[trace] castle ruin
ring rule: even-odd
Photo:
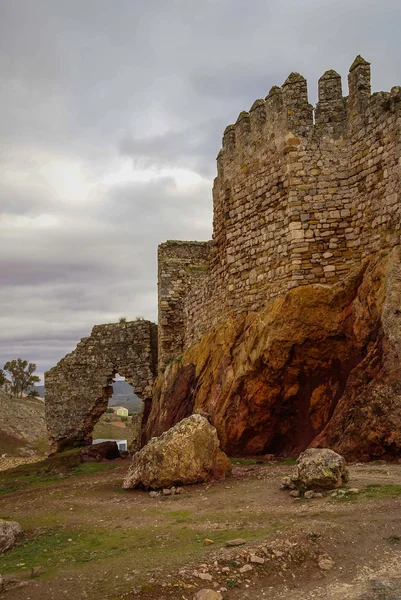
[[[348,74],[349,96],[342,96],[341,75],[329,69],[318,82],[318,102],[315,108],[308,102],[307,81],[297,73],[290,74],[281,88],[273,86],[265,100],[256,100],[248,112],[241,112],[235,124],[227,127],[224,133],[222,148],[217,157],[217,174],[213,189],[213,239],[210,243],[168,242],[159,246],[159,366],[163,367],[200,339],[207,330],[231,316],[262,309],[268,300],[296,286],[337,283],[361,259],[378,251],[399,244],[401,221],[400,183],[401,161],[401,87],[394,87],[390,93],[381,92],[371,95],[370,64],[358,55]]]
[[[211,242],[168,241],[158,247],[158,371],[177,359],[215,325],[239,314],[263,309],[269,300],[295,287],[313,284],[331,285],[342,279],[362,259],[383,249],[390,249],[400,243],[401,212],[400,191],[401,154],[401,87],[395,87],[389,92],[371,93],[370,64],[358,55],[348,74],[349,96],[343,97],[340,75],[331,69],[318,82],[318,102],[315,108],[308,102],[307,81],[297,73],[290,74],[282,87],[273,87],[265,100],[256,100],[248,112],[241,112],[235,124],[226,128],[217,161],[217,174],[213,189],[213,237]],[[131,382],[140,397],[150,400],[152,383],[156,373],[156,344],[153,324],[102,325],[46,375],[46,402],[50,436],[62,446],[78,442],[89,443],[94,423],[106,409],[110,382],[117,371]]]

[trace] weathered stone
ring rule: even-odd
[[[335,452],[329,449],[323,449],[311,448],[302,453],[297,460],[296,466],[291,476],[292,481],[297,488],[301,490],[316,490],[316,491],[336,488],[348,482],[349,476],[348,469],[344,458]]]
[[[0,554],[11,549],[15,546],[18,537],[22,535],[23,531],[22,527],[17,522],[0,519]]]
[[[237,539],[228,540],[226,543],[226,547],[235,547],[239,546],[244,545],[246,544],[246,540],[241,538],[235,538]]]
[[[363,258],[400,243],[401,205],[400,201],[400,87],[388,93],[371,94],[369,64],[356,61],[350,70],[348,98],[342,95],[341,76],[330,69],[319,79],[319,101],[314,111],[308,102],[307,83],[304,78],[290,76],[281,88],[275,86],[265,101],[258,100],[249,113],[241,113],[238,123],[227,127],[217,161],[217,174],[213,189],[213,241],[197,249],[194,242],[170,242],[160,247],[159,272],[159,339],[163,341],[163,351],[160,356],[161,367],[176,359],[217,324],[244,313],[263,310],[267,299],[276,297],[291,288],[313,283],[332,284],[340,281]],[[203,275],[192,279],[191,263],[201,271]]]
[[[223,478],[231,472],[231,464],[226,455],[221,451],[216,429],[201,415],[195,414],[183,420],[158,438],[153,438],[147,445],[134,455],[132,463],[123,485],[125,489],[140,487],[157,489],[170,487],[177,484],[193,484],[216,478]]]
[[[109,397],[113,394],[112,381],[117,372],[132,385],[135,392],[144,401],[150,401],[152,385],[157,363],[157,327],[151,322],[139,319],[135,321],[94,326],[90,337],[82,339],[76,349],[65,357],[53,368],[45,374],[46,398],[46,422],[53,451],[61,451],[68,447],[79,445],[90,445],[94,426],[107,408]]]
[[[307,499],[311,499],[315,497],[315,492],[313,490],[309,490],[304,493],[304,498]]]
[[[261,565],[265,563],[265,559],[254,554],[251,554],[249,558],[250,562],[255,564],[259,564]]]
[[[246,564],[238,570],[242,574],[253,570],[253,568],[250,564]]]
[[[401,354],[401,248],[397,247],[387,253],[381,252],[364,262],[337,286],[306,286],[293,289],[283,296],[270,302],[263,311],[229,320],[206,334],[198,344],[185,352],[180,363],[173,364],[156,382],[151,409],[144,429],[144,441],[163,432],[166,418],[171,427],[171,416],[183,407],[174,403],[173,390],[177,381],[183,382],[183,375],[190,371],[192,375],[181,388],[179,398],[192,398],[186,409],[191,412],[200,409],[210,414],[224,451],[231,456],[266,454],[297,456],[310,445],[333,448],[348,460],[394,458],[401,456],[401,375],[398,358]]]

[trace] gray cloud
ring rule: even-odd
[[[348,67],[359,52],[372,62],[372,89],[389,89],[400,82],[401,60],[398,41],[401,22],[401,6],[398,0],[284,0],[206,0],[200,3],[190,0],[119,0],[118,4],[105,0],[6,0],[0,3],[0,68],[2,72],[2,105],[0,119],[0,364],[18,355],[38,363],[41,372],[51,366],[97,323],[115,320],[120,316],[156,318],[156,245],[166,239],[208,239],[211,234],[211,186],[223,129],[259,97],[264,97],[272,85],[281,85],[291,70],[299,71],[308,78],[310,100],[315,103],[318,77],[330,67],[344,75],[344,94]],[[179,181],[184,169],[188,182]]]

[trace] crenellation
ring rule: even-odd
[[[287,130],[298,135],[305,135],[309,127],[313,126],[313,106],[308,101],[308,92],[306,79],[298,73],[293,72],[287,78],[282,87],[282,93],[284,113],[286,121],[285,126]]]
[[[370,63],[369,63],[359,55],[358,55],[351,66],[348,77],[349,96],[348,97],[348,112],[351,123],[356,127],[358,126],[358,120],[366,118],[366,112],[371,96],[371,82]]]
[[[358,56],[349,72],[349,97],[343,97],[340,75],[332,69],[323,74],[318,83],[318,102],[314,110],[308,101],[307,81],[300,74],[292,73],[281,87],[273,86],[265,100],[256,100],[249,111],[240,113],[236,123],[225,129],[222,149],[217,158],[218,174],[213,185],[213,235],[205,278],[186,287],[181,298],[180,315],[182,326],[179,345],[174,348],[175,354],[191,345],[218,322],[241,313],[261,310],[268,300],[296,286],[319,284],[331,285],[341,280],[362,258],[399,243],[401,223],[400,183],[401,157],[401,87],[393,88],[391,92],[370,94],[370,64]]]

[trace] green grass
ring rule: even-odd
[[[131,568],[146,572],[153,567],[188,560],[197,559],[209,549],[203,545],[204,538],[210,537],[210,532],[198,528],[194,530],[186,527],[177,527],[173,530],[168,527],[160,527],[153,529],[147,527],[133,528],[80,528],[58,526],[38,529],[27,533],[22,541],[13,549],[2,556],[2,574],[19,574],[23,577],[28,577],[32,568],[40,565],[43,569],[45,577],[50,576],[60,569],[82,569],[85,564],[104,561],[106,569],[114,558],[126,566],[132,564]],[[224,544],[236,534],[230,529],[213,532],[214,547]],[[241,537],[248,539],[257,539],[265,533],[259,530],[241,532]]]
[[[238,465],[245,466],[263,464],[268,464],[266,461],[262,460],[255,459],[239,458],[231,458],[230,460],[233,465]]]
[[[191,511],[187,510],[179,510],[175,511],[168,511],[167,516],[171,517],[177,523],[183,523],[189,520],[189,519],[191,515]]]
[[[343,495],[333,497],[332,500],[338,502],[354,502],[360,499],[377,499],[389,497],[395,497],[401,495],[401,485],[391,484],[370,484],[365,488],[361,489],[358,494],[354,494],[348,492]]]
[[[360,496],[361,497],[370,498],[391,497],[401,495],[401,485],[391,484],[387,484],[383,485],[379,484],[369,484],[366,488],[362,489],[356,497]]]
[[[59,454],[49,459],[35,463],[24,465],[5,471],[0,474],[0,495],[14,492],[29,487],[36,487],[49,484],[64,479],[71,477],[102,472],[116,468],[118,464],[87,462],[82,464],[78,455],[79,449],[73,449]]]

